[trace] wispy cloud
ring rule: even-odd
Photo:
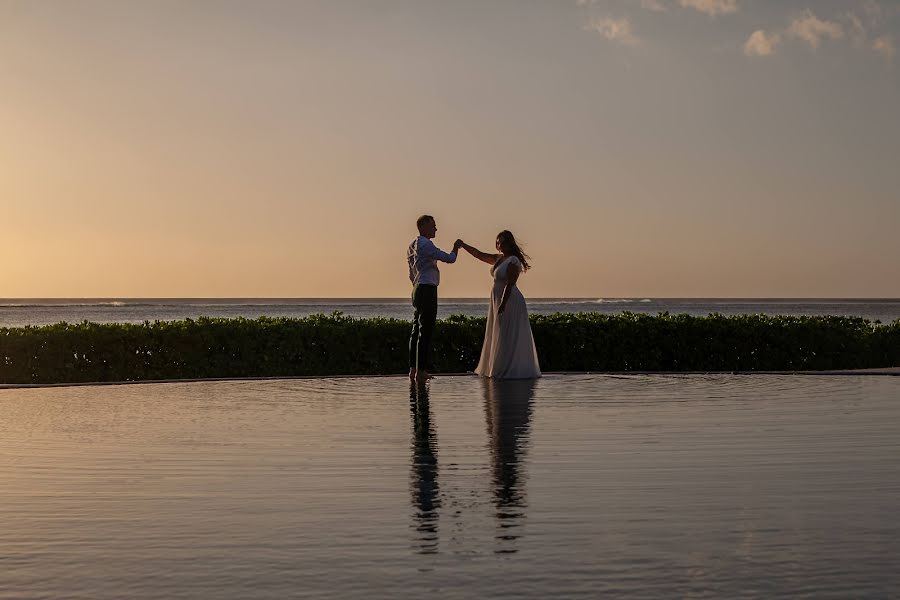
[[[787,34],[806,42],[811,48],[816,49],[820,44],[822,39],[827,37],[836,40],[844,37],[844,30],[841,24],[833,21],[825,21],[821,20],[814,15],[811,10],[807,9],[802,15],[794,20],[787,29]]]
[[[888,63],[892,63],[896,52],[896,50],[893,39],[890,35],[882,35],[873,40],[872,49],[883,56]]]
[[[664,0],[625,0],[626,3],[634,5],[639,5],[641,8],[655,12],[664,12],[668,10],[668,7]],[[594,6],[602,3],[605,4],[609,4],[608,0],[605,2],[602,0],[575,0],[576,5],[581,7]]]
[[[867,36],[866,28],[860,18],[855,13],[851,12],[845,15],[846,21],[849,23],[848,28],[848,34],[854,45],[858,48],[864,46],[866,42]]]
[[[886,62],[892,63],[896,53],[896,47],[893,36],[886,34],[879,35],[870,41],[870,29],[879,29],[878,23],[870,18],[873,13],[877,16],[884,14],[876,3],[859,4],[863,9],[862,17],[857,12],[849,12],[834,18],[842,20],[821,20],[810,10],[805,10],[800,17],[794,18],[786,28],[778,31],[770,32],[761,29],[753,32],[744,44],[743,51],[746,56],[770,56],[774,54],[778,46],[787,38],[798,40],[816,50],[824,39],[839,40],[848,38],[857,49],[867,49],[881,55]]]
[[[874,0],[863,0],[862,5],[863,11],[871,22],[880,22],[884,17],[884,10],[880,4]]]
[[[679,0],[682,7],[694,9],[712,16],[722,14],[735,13],[738,9],[737,0]]]
[[[659,0],[640,0],[641,8],[655,12],[663,12],[667,11],[668,7]]]
[[[640,44],[640,39],[633,33],[630,20],[626,17],[621,18],[605,17],[594,17],[590,21],[586,29],[599,33],[604,36],[607,40],[627,45],[636,45]]]
[[[897,53],[898,37],[888,32],[887,23],[900,15],[900,0],[890,0],[898,4],[885,3],[879,0],[856,0],[845,11],[826,14],[821,18],[809,8],[794,14],[780,25],[765,25],[753,31],[744,41],[742,47],[743,54],[748,57],[769,57],[784,51],[786,46],[802,44],[816,51],[823,43],[843,41],[867,55],[877,54],[891,65]],[[697,11],[713,17],[735,13],[741,10],[752,11],[757,7],[752,3],[735,0],[573,0],[578,6],[587,7],[589,14],[602,6],[615,5],[639,19],[651,17],[634,15],[634,10],[661,13],[676,11],[680,9]],[[627,14],[620,17],[605,16],[601,14],[590,19],[584,29],[598,33],[611,42],[632,46],[642,45],[644,40],[635,33],[633,22]]]
[[[748,38],[744,45],[744,54],[748,56],[769,56],[775,53],[776,48],[780,42],[780,35],[776,33],[774,34],[768,34],[762,30],[757,30]]]

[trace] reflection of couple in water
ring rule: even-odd
[[[530,433],[530,423],[535,385],[535,380],[506,380],[482,379],[481,383],[491,459],[492,501],[498,530],[495,537],[500,543],[496,553],[516,552],[515,541],[521,536],[515,529],[521,526],[527,504],[524,483],[525,477],[523,459]],[[431,417],[431,409],[428,391],[425,386],[410,384],[410,405],[413,429],[411,493],[419,548],[422,553],[434,553],[438,551],[439,534],[438,521],[441,499],[439,484],[438,441]]]

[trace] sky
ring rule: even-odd
[[[456,237],[489,251],[499,230],[510,229],[523,243],[534,265],[518,284],[527,297],[900,297],[900,2],[892,0],[638,0],[188,1],[0,0],[0,297],[404,297],[410,293],[405,254],[420,213],[437,217],[437,245],[449,249]],[[442,269],[442,297],[486,297],[492,283],[487,266],[466,255]]]

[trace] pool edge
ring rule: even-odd
[[[66,387],[134,385],[139,384],[164,384],[218,382],[265,381],[333,379],[382,378],[406,378],[407,374],[388,374],[384,375],[345,375],[299,376],[241,377],[172,379],[95,382],[80,382],[37,384],[0,384],[0,390],[19,389],[36,389]],[[847,370],[809,371],[579,371],[547,372],[543,375],[601,375],[620,376],[643,375],[749,375],[842,376],[900,376],[900,366],[891,368]],[[474,372],[437,374],[437,379],[448,377],[475,377]]]

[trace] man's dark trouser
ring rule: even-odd
[[[426,370],[431,370],[430,355],[431,338],[436,321],[438,304],[437,291],[437,286],[425,284],[415,286],[412,297],[412,303],[415,309],[413,320],[413,325],[409,343],[409,362],[410,368]]]

